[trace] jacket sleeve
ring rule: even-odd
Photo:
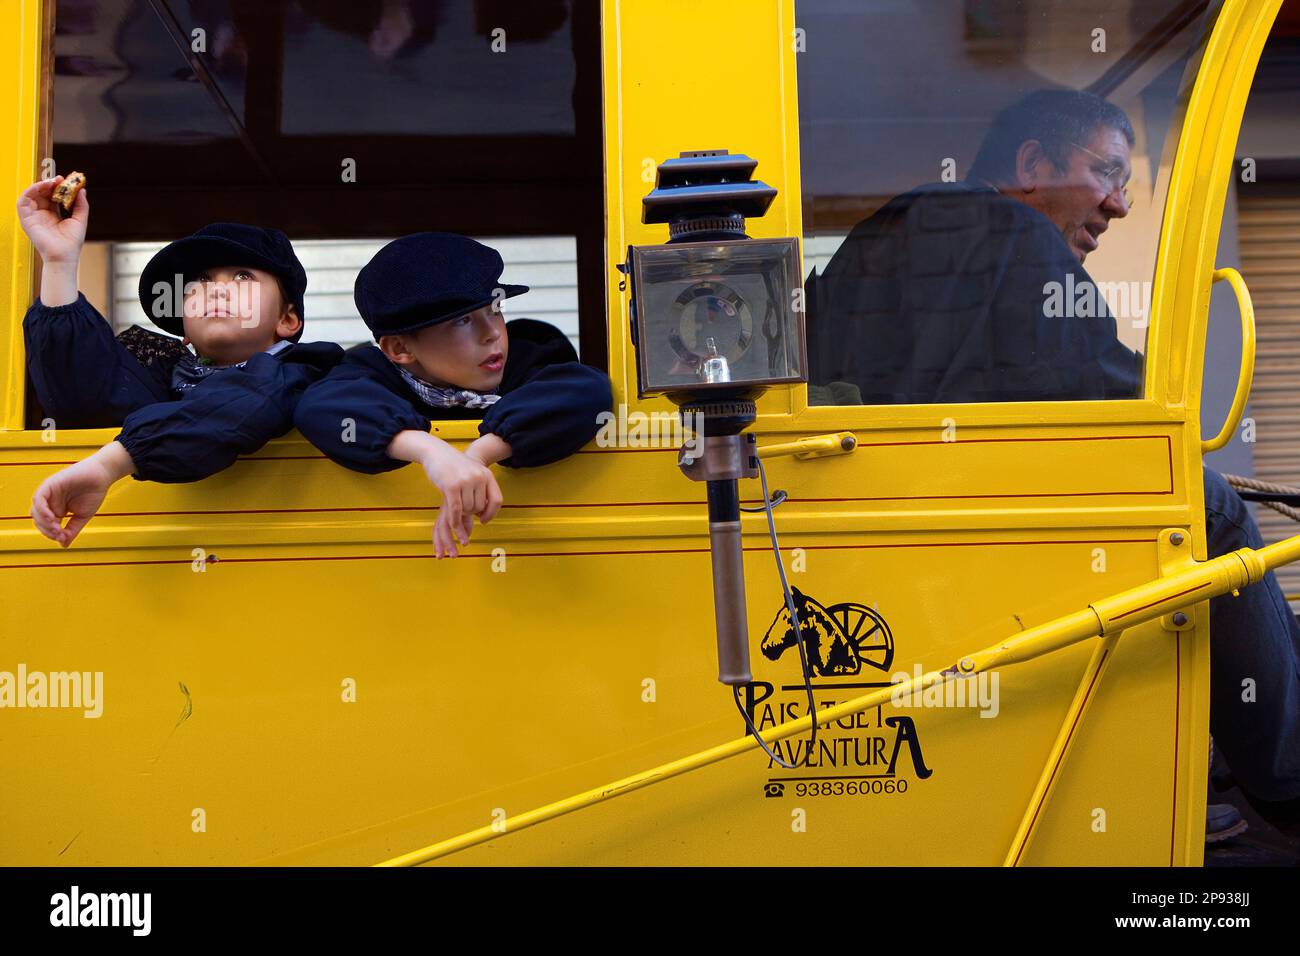
[[[1119,340],[1117,325],[1098,286],[1062,238],[1058,230],[1040,216],[1031,216],[1018,232],[1013,249],[1014,259],[994,292],[995,320],[1022,315],[1018,330],[1001,323],[995,349],[1010,378],[1020,377],[1023,393],[1027,399],[1068,400],[1132,399],[1140,396],[1142,359]]]
[[[137,479],[171,483],[196,481],[221,471],[242,455],[254,452],[271,439],[285,434],[292,426],[296,404],[309,384],[321,377],[321,369],[308,364],[285,362],[271,355],[256,355],[243,367],[220,371],[178,400],[153,403],[128,415],[118,439],[134,459]]]
[[[59,426],[69,428],[119,426],[131,411],[170,398],[170,389],[161,372],[152,375],[115,339],[108,321],[79,293],[76,303],[50,308],[37,301],[27,312],[23,323],[29,379],[43,410]]]
[[[293,424],[313,445],[333,461],[352,470],[368,474],[376,474],[399,468],[409,463],[387,456],[388,445],[399,432],[410,429],[428,432],[432,423],[406,401],[354,366],[345,363],[308,389],[298,405]]]
[[[611,382],[606,374],[576,361],[540,366],[529,374],[524,383],[510,391],[489,408],[479,428],[480,435],[494,433],[511,445],[512,455],[500,463],[509,467],[533,467],[551,463],[572,455],[599,432],[598,416],[612,407]]]

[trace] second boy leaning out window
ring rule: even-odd
[[[461,235],[429,232],[410,235],[387,244],[359,273],[353,294],[359,312],[377,342],[351,348],[342,363],[305,393],[294,417],[297,428],[334,462],[371,475],[418,462],[444,497],[433,532],[435,555],[456,557],[471,535],[473,517],[488,523],[502,505],[502,494],[489,466],[530,467],[549,464],[572,454],[597,435],[599,415],[613,404],[610,381],[604,373],[579,363],[569,340],[551,326],[524,318],[507,323],[499,301],[528,291],[526,286],[499,283],[505,265],[496,250]],[[479,437],[462,451],[429,433],[433,419],[480,419]]]

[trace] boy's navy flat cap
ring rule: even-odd
[[[247,266],[271,273],[279,280],[287,302],[293,304],[300,319],[305,321],[303,301],[307,280],[305,271],[286,235],[278,230],[234,223],[215,223],[203,227],[190,236],[172,242],[157,253],[144,268],[139,282],[139,299],[142,307],[157,325],[173,335],[183,336],[183,313],[177,307],[177,294],[171,291],[178,273],[186,282],[199,271],[220,266]],[[168,290],[165,295],[154,291],[157,283],[165,283]],[[304,327],[300,325],[299,332],[291,339],[299,341]]]
[[[504,266],[499,252],[468,237],[449,233],[426,232],[404,236],[385,245],[359,273],[354,286],[354,300],[359,313],[377,340],[384,335],[410,332],[459,317],[491,304],[500,297],[507,298],[529,291],[527,286],[499,283]]]

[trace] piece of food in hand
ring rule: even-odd
[[[78,193],[86,186],[86,178],[84,174],[74,170],[57,186],[53,193],[52,199],[67,212],[71,212]]]

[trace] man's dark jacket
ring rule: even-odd
[[[1096,289],[1080,292],[1091,279],[1053,223],[1034,209],[984,186],[964,182],[929,184],[895,198],[851,231],[822,274],[809,278],[808,342],[811,384],[847,382],[859,387],[864,404],[906,404],[1136,398],[1142,393],[1142,359],[1117,340],[1116,323]]]

